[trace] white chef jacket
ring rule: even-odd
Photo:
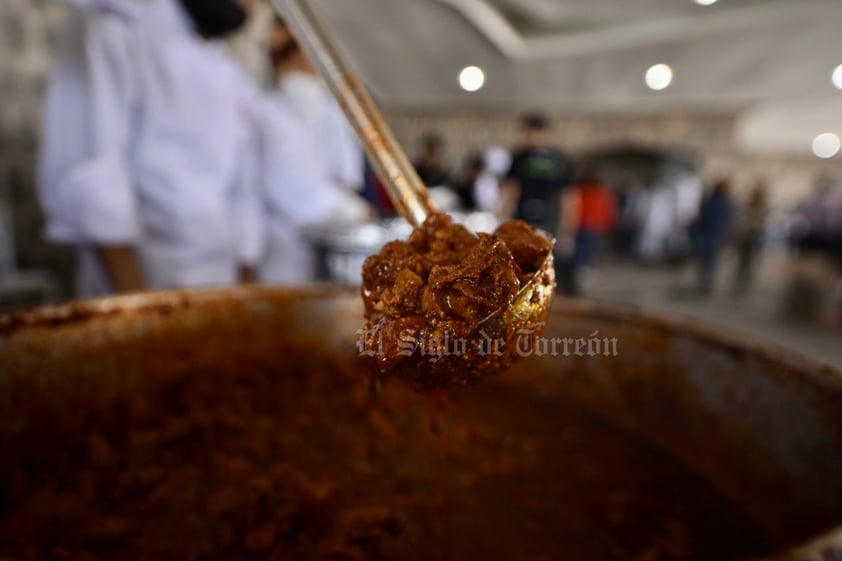
[[[311,282],[315,274],[314,256],[311,244],[306,235],[308,229],[338,220],[342,211],[363,203],[353,201],[358,197],[337,185],[327,172],[315,139],[305,124],[294,111],[286,98],[277,92],[266,93],[260,120],[260,173],[264,204],[267,214],[267,236],[266,251],[258,269],[259,280],[264,283],[279,285],[299,285]]]
[[[307,73],[296,71],[286,72],[276,85],[279,94],[303,123],[308,135],[312,137],[319,149],[319,165],[323,166],[330,179],[338,185],[357,191],[361,190],[364,184],[364,155],[356,135],[337,102],[320,77]]]
[[[501,197],[501,178],[505,176],[511,166],[512,158],[511,154],[507,149],[497,146],[492,146],[487,149],[483,155],[484,168],[475,182],[475,200],[477,208],[481,211],[499,214],[502,202]]]
[[[662,185],[658,185],[640,193],[637,198],[637,212],[640,229],[637,242],[638,256],[648,262],[654,262],[663,258],[672,225],[674,220],[675,208],[672,194],[669,188]]]
[[[79,295],[89,296],[108,291],[104,276],[90,249],[95,246],[132,245],[137,247],[147,286],[151,288],[223,285],[235,282],[239,263],[256,263],[262,250],[262,214],[255,183],[253,155],[253,120],[258,97],[248,78],[219,44],[202,40],[194,31],[191,22],[177,0],[67,0],[76,5],[59,46],[57,62],[47,91],[40,169],[39,194],[48,219],[47,234],[52,240],[81,247]]]

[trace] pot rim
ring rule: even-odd
[[[168,312],[226,300],[244,302],[258,299],[283,297],[301,299],[356,296],[358,290],[324,282],[295,287],[252,286],[152,291],[82,300],[77,300],[20,311],[0,313],[0,342],[28,329],[80,324],[99,318],[127,313],[150,312]],[[842,368],[810,357],[799,351],[729,328],[721,328],[693,318],[656,311],[649,311],[633,305],[563,298],[559,296],[554,302],[552,314],[563,313],[568,316],[597,319],[606,323],[635,323],[649,329],[664,333],[677,333],[734,353],[753,354],[771,361],[785,363],[788,367],[801,371],[809,371],[842,390]]]

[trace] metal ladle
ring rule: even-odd
[[[338,101],[360,140],[397,211],[414,227],[420,227],[430,213],[439,212],[430,199],[426,188],[361,82],[354,76],[313,12],[309,0],[273,0],[274,5],[290,27],[299,43],[319,71]],[[521,334],[528,333],[533,335],[539,332],[547,318],[554,293],[555,281],[552,250],[539,269],[521,289],[510,306],[495,311],[477,325],[476,338],[482,330],[482,337],[511,342]],[[483,369],[482,375],[495,373],[508,367],[510,360],[482,360],[482,364],[465,365]]]

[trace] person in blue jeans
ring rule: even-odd
[[[714,185],[713,189],[703,201],[695,227],[697,248],[699,263],[699,284],[698,288],[701,295],[707,295],[712,291],[718,262],[722,252],[728,242],[734,218],[734,207],[730,193],[730,185],[727,180],[719,180]]]
[[[616,197],[611,189],[599,181],[591,170],[585,170],[580,174],[580,178],[571,188],[578,201],[576,206],[578,210],[577,227],[573,257],[573,281],[571,295],[578,296],[581,291],[581,276],[584,269],[591,266],[599,250],[603,237],[610,234],[615,229],[617,221],[617,208]]]

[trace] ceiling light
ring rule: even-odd
[[[842,90],[842,64],[838,65],[832,73],[832,82],[835,87]]]
[[[842,142],[837,134],[829,133],[824,133],[819,135],[813,140],[812,147],[813,152],[817,157],[826,159],[835,156],[842,147]]]
[[[662,90],[668,87],[671,83],[673,79],[673,72],[671,66],[664,64],[655,64],[646,71],[645,78],[645,82],[648,87],[653,90]]]
[[[695,0],[696,4],[703,6],[708,6],[714,4],[718,0]]]
[[[483,70],[476,66],[467,66],[460,72],[459,79],[460,86],[466,91],[471,92],[475,92],[482,88],[485,82],[485,74]]]

